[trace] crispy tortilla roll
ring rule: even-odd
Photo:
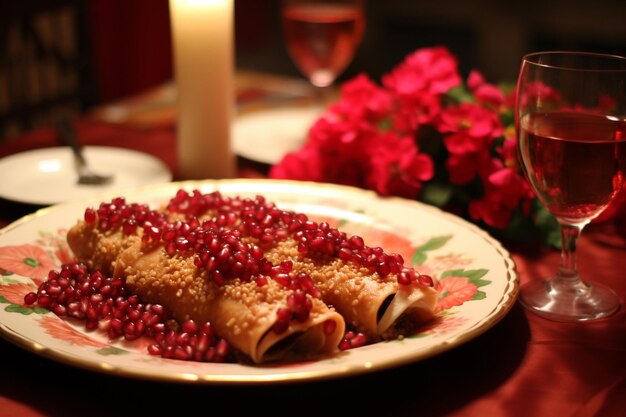
[[[208,272],[195,266],[193,257],[169,256],[161,245],[142,244],[140,234],[124,235],[120,229],[103,231],[81,220],[68,231],[67,241],[77,258],[91,268],[124,278],[128,289],[139,296],[144,303],[160,304],[167,308],[175,318],[182,322],[189,319],[199,322],[210,322],[218,334],[256,363],[268,362],[293,357],[302,357],[336,351],[345,331],[345,321],[338,313],[316,298],[307,296],[312,305],[305,320],[291,319],[278,333],[274,330],[280,318],[278,310],[287,308],[292,291],[269,278],[263,286],[254,281],[245,282],[239,279],[231,279],[219,285],[210,278]]]
[[[303,214],[280,210],[274,203],[268,202],[261,196],[251,199],[224,196],[217,192],[203,195],[197,191],[190,193],[179,191],[176,197],[171,200],[166,215],[172,220],[186,219],[196,217],[201,221],[220,223],[220,219],[228,219],[234,213],[237,220],[230,223],[223,221],[229,227],[242,229],[251,240],[265,248],[265,255],[270,262],[276,265],[286,261],[293,262],[293,272],[304,272],[310,275],[321,293],[321,297],[326,304],[334,306],[347,322],[373,339],[388,339],[409,332],[433,317],[433,311],[438,295],[432,284],[425,284],[418,279],[406,280],[402,286],[399,282],[399,275],[406,271],[410,274],[416,274],[412,269],[403,268],[403,262],[388,254],[383,253],[381,248],[367,248],[361,237],[348,235],[324,223],[316,223]],[[387,263],[387,267],[377,268],[378,263]],[[263,246],[263,238],[270,242]],[[264,232],[254,234],[260,228]]]
[[[368,269],[351,262],[346,262],[340,259],[327,257],[313,258],[305,256],[298,252],[296,243],[292,238],[279,243],[277,247],[265,255],[271,261],[292,260],[294,271],[303,271],[310,275],[321,293],[321,297],[327,305],[333,305],[348,323],[375,339],[396,337],[400,333],[416,327],[433,317],[432,312],[437,299],[437,292],[433,287],[398,284],[397,275],[393,274],[382,277]]]
[[[98,270],[107,275],[112,275],[118,256],[127,248],[140,241],[139,235],[132,235],[124,236],[121,229],[110,230],[102,231],[95,227],[88,225],[85,221],[81,220],[69,229],[67,236],[67,241],[69,246],[78,260],[85,263],[92,270]]]
[[[277,333],[274,327],[279,319],[278,310],[287,306],[289,297],[293,292],[270,279],[262,286],[253,281],[245,282],[237,278],[231,279],[220,285],[214,283],[205,270],[197,269],[191,257],[168,256],[161,247],[144,252],[140,244],[135,244],[123,252],[117,260],[114,275],[125,278],[127,287],[146,303],[158,303],[164,306],[180,321],[191,319],[200,322],[210,322],[219,334],[257,363],[279,360],[292,355],[303,357],[309,354],[326,353],[335,351],[344,334],[345,326],[343,318],[320,300],[309,296],[313,306],[306,320],[290,320],[287,329]]]

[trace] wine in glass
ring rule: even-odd
[[[320,89],[331,86],[339,75],[345,70],[352,60],[364,34],[365,24],[364,0],[282,0],[281,7],[282,28],[284,37],[289,55],[301,73],[305,75],[312,84]]]
[[[626,57],[582,52],[555,51],[531,53],[523,57],[517,85],[516,112],[516,127],[520,160],[523,168],[540,201],[558,220],[562,233],[562,244],[560,265],[556,275],[547,279],[534,279],[521,288],[520,301],[527,308],[545,317],[565,321],[591,320],[612,315],[619,307],[619,299],[613,291],[600,283],[580,278],[575,257],[577,240],[584,227],[610,204],[626,180]]]

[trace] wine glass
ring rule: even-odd
[[[282,30],[288,53],[294,63],[302,74],[307,77],[311,84],[324,94],[333,84],[339,75],[343,73],[352,60],[364,34],[365,22],[364,0],[281,0],[281,10]]]
[[[520,301],[529,310],[554,320],[569,321],[591,320],[608,316],[619,309],[618,295],[602,284],[581,279],[577,270],[576,253],[577,240],[584,227],[607,207],[619,191],[626,180],[626,57],[594,53],[555,51],[531,53],[523,57],[517,85],[516,112],[516,128],[521,165],[540,201],[556,218],[561,226],[562,242],[560,265],[556,275],[548,279],[535,279],[521,287]]]

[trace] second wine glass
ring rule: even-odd
[[[626,58],[600,54],[558,51],[531,54],[524,56],[517,84],[516,121],[520,157],[523,168],[540,201],[558,219],[562,232],[562,249],[560,266],[555,276],[549,279],[532,280],[521,288],[521,303],[532,311],[548,318],[565,321],[591,320],[612,315],[619,307],[619,297],[610,289],[600,283],[584,280],[579,276],[576,259],[577,240],[583,228],[609,205],[626,181]]]
[[[364,0],[281,0],[281,14],[283,34],[289,55],[301,73],[306,76],[313,85],[319,88],[325,88],[331,86],[350,64],[362,40],[365,28],[365,21]]]

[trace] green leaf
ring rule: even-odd
[[[472,300],[482,300],[486,298],[486,293],[482,291],[477,291],[472,298]]]
[[[460,274],[464,273],[463,272],[463,269],[458,269],[454,270],[449,270],[445,271],[441,274],[441,278],[444,278],[448,276],[464,276]]]
[[[27,307],[15,304],[10,304],[5,307],[5,311],[9,312],[18,313],[25,315],[29,315],[33,313],[40,314],[46,314],[50,312],[49,310],[41,307]]]
[[[424,244],[416,248],[411,258],[411,265],[419,265],[425,262],[427,258],[426,252],[438,249],[444,246],[452,237],[452,234],[447,236],[442,236],[434,237],[429,240]]]
[[[445,236],[440,236],[432,238],[424,244],[417,248],[417,250],[424,252],[438,249],[444,246],[452,237],[452,235],[447,235]]]
[[[423,252],[419,250],[416,250],[413,254],[411,258],[411,264],[414,265],[420,265],[427,260],[427,255]]]
[[[491,282],[490,280],[486,280],[480,279],[490,271],[487,269],[478,269],[470,270],[458,269],[453,270],[449,270],[442,273],[441,278],[452,276],[457,277],[466,277],[472,283],[478,287],[489,285]]]
[[[5,307],[5,311],[15,313],[19,313],[25,315],[29,315],[33,313],[35,311],[31,308],[25,307],[19,305],[13,304],[9,304],[9,305]]]
[[[10,303],[10,301],[4,297],[5,296],[0,295],[0,303]]]
[[[480,279],[490,271],[487,269],[479,269],[477,270],[473,270],[467,271],[469,280],[478,287],[484,286],[490,284],[491,282],[490,280],[486,280],[482,279]]]
[[[102,348],[97,350],[96,352],[102,355],[108,356],[109,355],[117,355],[126,354],[130,353],[126,350],[112,346],[107,346],[109,347]]]
[[[470,282],[479,287],[485,286],[490,284],[492,282],[489,280],[471,279],[470,278]]]
[[[465,271],[462,269],[454,269],[456,270],[451,270],[445,271],[441,274],[441,278],[444,278],[449,276],[464,277],[465,277]]]
[[[473,270],[466,270],[465,273],[468,278],[473,279],[478,279],[482,277],[487,274],[489,270],[487,269],[477,269]]]
[[[473,102],[474,98],[470,91],[466,89],[464,85],[462,85],[455,87],[448,91],[446,95],[450,98],[452,98],[455,102],[459,103],[468,102]]]

